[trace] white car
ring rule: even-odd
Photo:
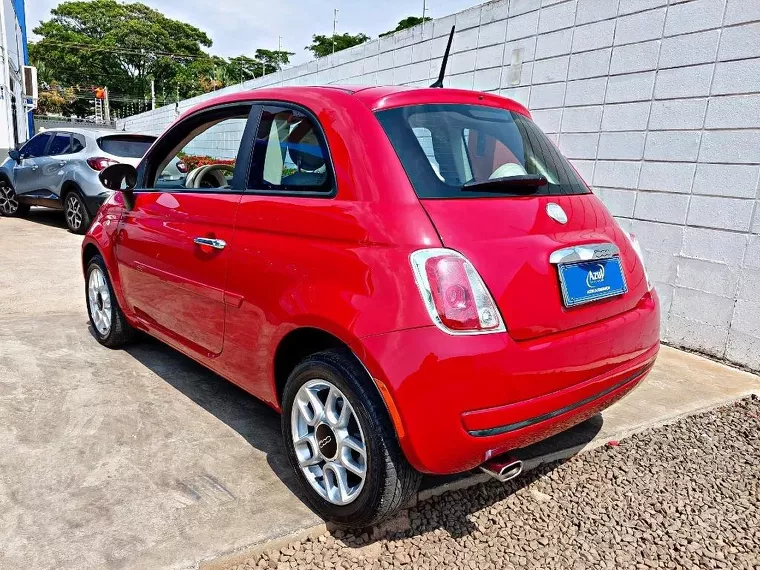
[[[17,150],[9,150],[9,157],[0,167],[0,216],[24,216],[31,206],[42,206],[65,211],[66,224],[71,232],[79,234],[85,233],[100,206],[111,193],[100,182],[98,174],[109,165],[117,163],[128,163],[136,167],[142,157],[155,140],[156,136],[115,131],[74,128],[69,129],[55,128],[37,134]]]

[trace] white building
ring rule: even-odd
[[[30,116],[32,93],[25,93],[24,82],[24,68],[28,60],[24,7],[24,0],[0,0],[0,160],[4,159],[8,150],[27,140],[31,129]]]

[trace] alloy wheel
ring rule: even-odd
[[[87,292],[88,292],[89,308],[90,315],[92,322],[98,333],[104,337],[108,335],[111,328],[112,312],[111,310],[112,306],[110,292],[104,275],[102,271],[99,267],[94,267],[89,274]]]
[[[13,215],[18,211],[19,205],[16,195],[15,190],[4,184],[0,186],[0,213],[10,216]]]
[[[84,215],[83,208],[81,202],[76,195],[71,194],[67,197],[65,210],[67,222],[70,228],[75,231],[78,231],[81,227]]]
[[[367,477],[367,454],[366,441],[355,411],[346,397],[334,384],[322,379],[312,379],[298,389],[291,411],[291,430],[295,454],[300,467],[313,489],[325,500],[339,506],[346,505],[354,501],[362,491]]]

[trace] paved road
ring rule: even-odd
[[[123,352],[102,348],[88,332],[79,259],[80,237],[67,233],[60,213],[34,209],[27,220],[0,219],[0,569],[181,568],[321,523],[299,499],[287,461],[282,452],[278,417],[255,399],[176,352],[156,342],[145,341]],[[759,389],[758,378],[673,349],[665,349],[650,379],[633,394],[597,418],[524,453],[532,457],[600,441]],[[434,494],[441,480],[428,480],[423,496]]]

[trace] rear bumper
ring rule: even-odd
[[[603,409],[597,403],[608,400],[609,395],[620,393],[619,396],[635,387],[651,369],[656,355],[656,346],[650,359],[641,364],[637,363],[633,368],[628,367],[622,372],[591,380],[573,387],[525,402],[482,410],[467,412],[462,415],[462,423],[468,434],[475,437],[484,437],[515,433],[533,426],[547,422],[559,417],[572,415],[580,409],[592,410]]]
[[[506,334],[465,337],[447,335],[435,327],[412,329],[364,338],[353,348],[365,364],[394,409],[392,413],[403,450],[414,467],[422,472],[440,474],[462,472],[476,467],[492,457],[546,438],[586,420],[624,396],[644,379],[654,363],[659,347],[659,313],[656,294],[646,294],[633,310],[591,325],[529,341],[515,342]]]

